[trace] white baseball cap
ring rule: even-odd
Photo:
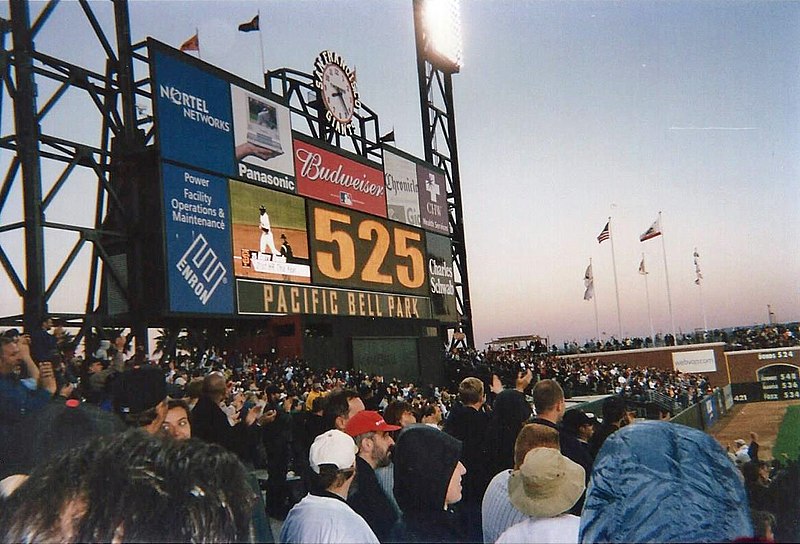
[[[353,438],[340,430],[330,430],[316,437],[310,448],[309,457],[310,466],[315,473],[320,474],[320,465],[329,464],[335,465],[338,470],[344,470],[354,466],[356,454],[358,450]]]

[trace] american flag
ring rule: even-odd
[[[599,244],[606,240],[610,238],[610,220],[605,226],[597,238]]]

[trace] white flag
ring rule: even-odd
[[[587,268],[585,273],[584,280],[585,285],[586,289],[584,295],[584,300],[590,300],[593,298],[594,294],[593,278],[592,265],[590,264]]]
[[[696,247],[693,254],[694,259],[695,271],[696,275],[695,284],[700,285],[703,278],[700,268],[699,263],[699,254]]]

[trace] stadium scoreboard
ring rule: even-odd
[[[166,296],[164,309],[168,314],[213,316],[305,314],[436,320],[449,323],[458,322],[444,173],[426,162],[384,145],[382,163],[371,161],[311,137],[293,128],[289,107],[268,91],[150,38],[148,47],[163,216]]]

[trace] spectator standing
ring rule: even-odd
[[[493,453],[494,461],[494,472],[513,467],[514,463],[513,455],[515,442],[519,432],[531,416],[532,410],[525,396],[525,391],[531,383],[533,377],[530,369],[516,371],[513,388],[505,389],[497,394],[493,406],[491,425],[492,429],[492,438],[495,448]]]
[[[112,386],[113,392],[113,403],[114,409],[129,426],[141,428],[150,435],[160,432],[167,412],[166,391],[166,384],[163,371],[159,368],[151,365],[145,365],[130,369],[118,375]]]
[[[261,439],[266,455],[266,469],[268,473],[268,478],[266,484],[266,504],[267,512],[271,517],[283,520],[289,511],[287,477],[293,436],[292,431],[292,415],[286,411],[280,401],[282,392],[276,385],[270,385],[266,387],[268,414],[275,414],[274,421],[261,426]]]
[[[508,483],[510,500],[517,509],[529,516],[529,518],[507,529],[497,540],[497,544],[509,544],[523,542],[534,544],[564,543],[569,544],[578,544],[580,517],[568,513],[583,494],[585,487],[585,476],[583,467],[551,448],[535,448],[527,453],[524,461],[520,468],[512,473]]]
[[[230,425],[226,413],[221,409],[220,404],[226,397],[226,381],[224,375],[218,372],[213,372],[205,377],[203,384],[203,393],[191,413],[190,419],[192,427],[193,435],[207,442],[218,444],[237,454],[244,460],[250,460],[255,449],[255,441],[258,437],[250,431],[258,416],[260,408],[255,406],[249,410],[244,419],[234,426]],[[266,414],[267,420],[274,420],[276,413]]]
[[[533,389],[533,400],[537,415],[532,419],[532,423],[536,423],[551,427],[559,433],[560,450],[562,454],[583,468],[586,479],[585,483],[587,485],[592,466],[592,457],[587,450],[578,440],[576,436],[567,432],[563,432],[560,425],[566,411],[566,407],[564,393],[561,387],[555,380],[546,379],[538,382]],[[573,504],[571,512],[579,516],[583,503],[583,496]]]
[[[364,518],[380,541],[386,542],[392,527],[397,519],[397,515],[391,503],[381,487],[375,475],[375,469],[389,466],[391,459],[391,449],[394,445],[394,441],[389,433],[400,429],[401,427],[387,424],[378,412],[366,410],[355,415],[349,420],[345,430],[347,434],[353,437],[358,448],[358,454],[356,458],[356,474],[354,484],[351,488],[347,501],[353,510]]]
[[[619,429],[609,436],[596,460],[581,519],[580,542],[722,542],[753,537],[750,510],[741,476],[714,439],[701,431],[681,425],[657,421],[645,421]]]
[[[289,511],[280,533],[279,542],[296,544],[317,543],[378,543],[379,541],[365,520],[348,506],[346,498],[355,476],[356,447],[352,438],[341,431],[335,429],[327,431],[316,438],[310,448],[309,457],[310,468],[314,476],[312,483],[312,492],[307,495]]]
[[[602,408],[603,420],[600,426],[594,433],[589,443],[590,452],[593,458],[596,458],[600,449],[605,441],[610,435],[628,424],[628,414],[625,401],[622,397],[616,396],[612,396],[605,399]]]
[[[512,471],[507,469],[500,472],[491,480],[484,496],[481,509],[482,515],[483,543],[488,544],[494,544],[503,532],[510,527],[527,519],[527,515],[516,508],[510,501],[508,484]],[[535,448],[546,448],[559,449],[559,436],[557,431],[551,427],[538,424],[526,424],[520,432],[515,444],[514,452],[515,470],[520,468],[528,452]]]
[[[482,381],[474,377],[466,377],[459,383],[458,398],[459,402],[453,406],[444,425],[444,431],[462,442],[462,453],[461,460],[467,471],[463,480],[463,497],[458,509],[464,524],[469,527],[471,540],[480,541],[482,534],[480,511],[484,493],[492,477],[491,466],[487,461],[491,454],[489,431],[489,414],[482,410],[486,398]]]
[[[29,355],[27,344],[20,341],[14,337],[3,334],[0,338],[0,455],[0,461],[4,464],[8,456],[6,451],[14,446],[10,438],[15,426],[19,424],[25,414],[33,412],[42,408],[49,402],[56,390],[56,382],[50,362],[41,362],[37,370],[38,378],[33,389],[24,384],[15,373],[17,368],[23,360],[27,366],[35,367]],[[0,467],[0,472],[5,472],[4,468]]]
[[[738,467],[741,467],[747,463],[751,461],[748,451],[749,451],[749,447],[744,439],[736,439],[734,442],[736,450],[735,449],[734,456],[735,462]]]
[[[31,354],[34,360],[38,363],[45,361],[54,362],[60,358],[58,349],[57,340],[49,331],[53,328],[53,319],[48,315],[44,315],[39,321],[39,325],[37,329],[33,330],[30,335],[31,341]]]
[[[28,478],[6,499],[0,512],[0,542],[189,542],[199,538],[211,542],[244,542],[253,539],[250,522],[255,496],[247,485],[244,468],[234,455],[217,446],[150,435],[136,429],[123,433],[99,437],[34,469]]]
[[[750,443],[748,447],[748,455],[751,461],[758,462],[759,460],[758,455],[760,446],[758,442],[758,435],[754,432],[750,432]]]
[[[467,542],[467,535],[458,518],[449,507],[462,499],[461,479],[466,470],[460,460],[462,443],[448,434],[425,425],[411,425],[399,433],[394,455],[395,471],[394,495],[403,514],[391,532],[391,540],[397,542]]]

